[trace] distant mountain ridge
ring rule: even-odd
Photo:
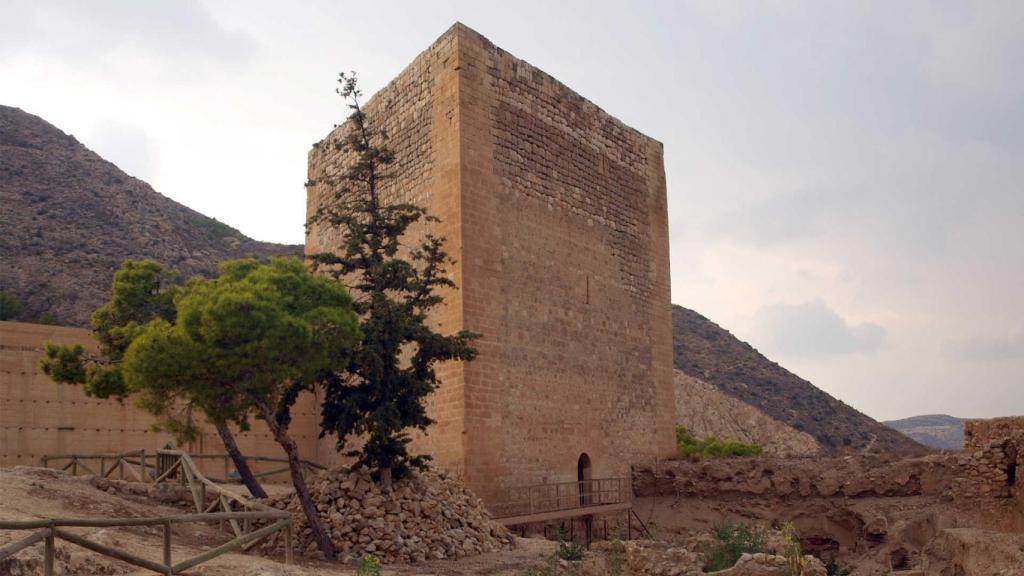
[[[964,419],[946,415],[924,415],[883,422],[893,428],[921,443],[932,448],[948,450],[962,450],[964,445]]]
[[[926,447],[899,432],[876,421],[829,395],[808,382],[765,357],[752,347],[697,312],[674,304],[672,310],[673,332],[673,352],[676,369],[748,404],[772,418],[800,432],[804,432],[814,438],[826,452],[839,453],[845,450],[859,451],[871,449],[899,454],[919,454],[929,451]]]
[[[128,175],[43,119],[13,107],[0,106],[0,262],[0,290],[14,295],[25,309],[17,319],[36,322],[47,313],[63,325],[88,326],[91,312],[108,300],[112,275],[125,258],[150,258],[180,270],[185,277],[214,274],[221,261],[234,258],[280,255],[301,256],[302,246],[282,245],[255,241],[226,225],[167,198],[142,181]]]

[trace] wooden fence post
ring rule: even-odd
[[[293,563],[293,544],[292,540],[293,536],[293,528],[292,521],[289,521],[285,528],[285,564],[289,565]]]
[[[169,521],[165,521],[163,527],[163,563],[167,568],[167,572],[168,576],[173,574],[172,570],[171,545],[171,525]]]
[[[52,525],[47,531],[44,547],[44,576],[55,576],[55,548],[54,535],[55,531]]]

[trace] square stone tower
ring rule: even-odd
[[[450,363],[441,368],[442,386],[430,399],[430,413],[437,422],[426,436],[416,439],[416,449],[432,454],[438,466],[460,475],[487,503],[499,503],[507,488],[536,483],[577,480],[582,455],[586,454],[592,478],[629,475],[629,464],[674,455],[669,246],[662,144],[618,121],[547,74],[501,50],[473,30],[457,23],[366,104],[367,114],[385,127],[397,159],[386,197],[419,203],[441,219],[432,232],[447,237],[447,249],[457,261],[451,273],[459,288],[450,292],[434,320],[445,333],[466,329],[481,333],[478,359],[469,363]],[[347,159],[333,144],[347,128],[343,124],[314,147],[309,156],[308,214],[331,198],[325,179],[338,172]],[[306,253],[335,249],[336,237],[332,230],[313,227],[307,232]],[[322,460],[335,451],[331,440],[318,449]]]

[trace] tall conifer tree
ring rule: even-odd
[[[337,179],[318,183],[331,189],[330,202],[317,211],[306,225],[333,228],[341,237],[335,251],[312,255],[314,268],[347,284],[352,294],[363,337],[345,373],[332,375],[325,384],[325,398],[322,408],[322,435],[336,434],[339,449],[358,459],[356,465],[369,466],[384,488],[427,462],[427,456],[409,454],[410,430],[425,431],[432,422],[425,410],[425,399],[437,386],[436,363],[451,360],[470,361],[477,354],[471,343],[479,335],[466,331],[444,336],[428,326],[428,313],[444,301],[438,289],[455,287],[446,270],[454,262],[443,248],[444,238],[427,233],[410,246],[409,228],[417,224],[439,222],[423,208],[406,202],[388,202],[382,195],[384,185],[392,176],[389,169],[396,159],[386,143],[387,133],[375,126],[361,106],[356,76],[342,73],[337,91],[351,110],[343,139],[332,144],[345,152],[351,161]],[[349,449],[352,442],[364,442],[356,449]]]

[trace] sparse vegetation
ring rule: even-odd
[[[219,239],[230,237],[234,237],[243,238],[242,234],[234,228],[213,218],[206,217],[200,216],[189,219],[189,222],[197,228],[207,232],[211,237]]]
[[[6,292],[0,291],[0,320],[11,320],[18,316],[22,311],[22,307],[19,301],[12,295]]]
[[[357,568],[356,576],[381,576],[381,563],[379,559],[372,554],[367,554],[362,557]]]
[[[551,554],[545,561],[544,565],[529,568],[525,571],[524,576],[558,576],[558,570],[557,555]]]
[[[607,564],[609,576],[623,576],[625,569],[625,546],[621,540],[616,539],[610,543],[607,555]]]
[[[704,544],[701,550],[705,559],[704,571],[708,572],[725,569],[733,566],[744,553],[767,553],[766,537],[763,528],[751,523],[736,523],[729,519],[723,519],[711,528],[712,541]]]
[[[806,564],[797,532],[792,522],[787,522],[783,527],[782,532],[785,542],[783,555],[786,559],[787,565],[786,572],[787,576],[805,576]]]
[[[724,458],[757,456],[763,453],[763,448],[759,445],[727,440],[721,440],[715,437],[707,437],[700,439],[693,435],[683,426],[677,426],[676,431],[677,450],[680,457],[685,458],[695,457],[700,458]]]
[[[559,528],[557,532],[558,548],[555,554],[560,559],[568,561],[577,561],[582,560],[584,552],[584,547],[568,539],[564,528]]]

